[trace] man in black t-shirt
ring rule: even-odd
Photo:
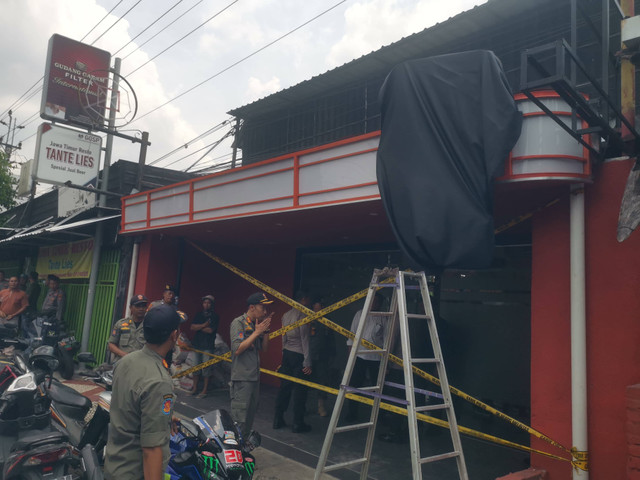
[[[215,346],[215,339],[219,322],[219,318],[213,309],[214,297],[211,295],[207,295],[201,299],[203,310],[196,315],[191,324],[191,330],[196,332],[192,342],[192,348],[202,351],[213,354]],[[213,371],[213,366],[209,366],[202,370],[203,382],[203,387],[201,393],[197,395],[198,399],[206,397],[209,381]],[[212,358],[197,352],[192,352],[194,359],[194,364],[200,364]],[[194,381],[192,390],[190,392],[192,395],[196,393],[200,376],[200,372],[194,374]]]

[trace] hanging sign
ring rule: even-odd
[[[94,242],[93,239],[89,239],[80,241],[39,248],[37,263],[36,269],[41,279],[46,278],[50,274],[56,275],[62,279],[81,278],[89,278],[91,271],[92,259]]]
[[[91,46],[54,33],[50,40],[49,44],[42,98],[40,117],[58,122],[71,123],[83,125],[92,125],[93,121],[89,115],[83,102],[89,101],[93,108],[103,115],[106,105],[109,82],[108,75],[111,57],[109,52]]]
[[[45,183],[62,184],[68,181],[77,185],[85,185],[97,177],[101,152],[102,138],[96,135],[72,129],[50,124],[41,124],[38,129],[37,141],[35,155],[35,176],[37,180]]]

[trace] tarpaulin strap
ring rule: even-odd
[[[356,337],[354,333],[324,317],[324,315],[367,296],[369,288],[363,290],[317,312],[311,310],[279,292],[218,257],[208,252],[191,241],[187,240],[190,245],[225,268],[296,309],[308,316],[292,324],[272,332],[269,337],[270,339],[292,330],[310,322],[316,320],[344,336],[353,340]],[[523,423],[505,414],[477,399],[450,385],[450,391],[454,394],[538,438],[568,453],[573,453],[570,449],[542,433]],[[439,386],[439,379],[412,365],[412,371],[417,375]],[[175,378],[180,377],[201,369],[218,362],[216,358],[173,376]],[[379,350],[382,348],[362,338],[361,344],[372,350]],[[389,353],[389,360],[403,367],[403,360],[396,356]],[[394,277],[387,279],[387,283],[393,282]],[[230,352],[224,355],[230,357]],[[547,206],[556,202],[552,201]]]

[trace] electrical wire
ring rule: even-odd
[[[174,5],[167,10],[160,16],[140,32],[130,40],[123,46],[111,55],[113,56],[117,55],[121,51],[134,41],[141,35],[154,25],[171,11],[185,0],[178,0]]]
[[[44,78],[44,76],[38,80],[30,87],[29,87],[25,93],[24,93],[5,110],[0,114],[0,118],[4,121],[5,115],[10,111],[8,110],[12,110],[15,105],[24,97],[28,94],[30,90],[37,86],[39,82],[41,82]]]
[[[175,23],[181,18],[188,13],[204,0],[199,0],[199,1],[167,25],[162,29],[147,40],[140,45],[135,49],[122,58],[123,62],[127,58],[132,54],[152,40],[158,35],[164,31],[169,27]]]
[[[89,30],[80,41],[81,42],[85,40],[85,38],[89,36],[100,24],[104,20],[125,0],[120,0],[119,2],[106,13],[104,17]]]
[[[110,26],[99,36],[90,44],[93,45],[108,32],[118,23],[129,13],[143,0],[138,0],[133,6],[122,15]]]
[[[230,130],[218,140],[212,144],[211,148],[206,152],[197,160],[194,163],[184,170],[184,172],[188,172],[190,170],[194,167],[221,143],[227,138],[233,134],[234,130],[233,128]]]
[[[128,73],[127,76],[131,76],[132,75],[152,61],[164,53],[199,29],[218,16],[235,4],[241,0],[233,0],[232,2],[203,22],[195,28],[189,32],[147,61],[138,67],[134,70]]]
[[[259,53],[314,21],[347,1],[348,0],[341,0],[329,8],[298,26],[265,45],[257,50],[228,66],[194,86],[173,98],[149,111],[133,120],[131,123],[135,122],[145,117],[169,104],[187,94],[206,83]]]
[[[226,124],[230,121],[229,120],[225,120],[211,128],[199,135],[190,140],[184,144],[165,154],[160,157],[149,163],[150,166],[156,164],[181,150],[186,148],[193,143],[200,140],[205,137],[219,130]]]

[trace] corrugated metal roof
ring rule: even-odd
[[[368,76],[374,76],[389,71],[397,64],[409,59],[441,53],[444,46],[461,38],[483,31],[489,31],[495,25],[502,24],[512,16],[525,14],[529,11],[538,10],[548,4],[557,4],[557,0],[489,0],[486,4],[477,6],[422,31],[403,38],[387,46],[288,88],[241,107],[227,112],[236,117],[245,118],[279,110],[295,102],[318,96],[336,87],[345,85]]]

